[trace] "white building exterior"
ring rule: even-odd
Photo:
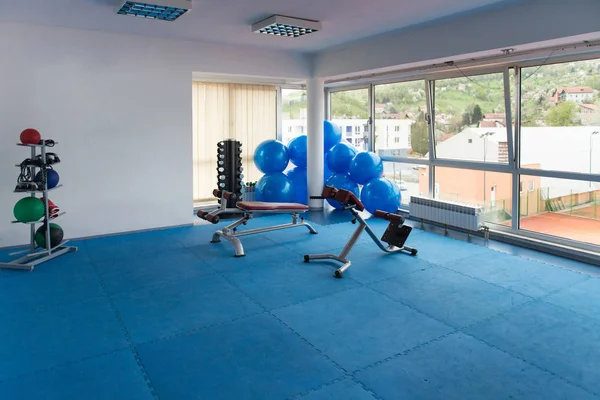
[[[521,127],[521,167],[539,164],[541,170],[546,170],[600,174],[600,133],[594,135],[593,132],[600,132],[600,126],[577,126],[573,127]],[[460,133],[436,145],[436,157],[441,158],[484,162],[508,162],[507,155],[507,133],[506,128],[468,128]],[[600,189],[600,183],[594,182],[576,181],[552,178],[541,178],[541,186],[548,189],[550,199],[571,194],[587,192]]]
[[[375,147],[377,150],[386,149],[407,151],[410,147],[410,140],[411,126],[414,121],[407,119],[376,119],[375,125],[376,143]],[[367,119],[333,119],[332,122],[336,123],[341,128],[342,134],[342,139],[353,145],[359,151],[365,151],[369,148],[368,141],[369,136]],[[306,127],[306,119],[284,119],[282,122],[282,141],[286,144],[293,138],[303,134],[307,134]]]

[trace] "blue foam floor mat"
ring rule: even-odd
[[[339,263],[324,261],[303,262],[303,254],[339,253],[356,227],[342,212],[325,218],[310,213],[308,219],[319,233],[312,236],[305,227],[242,237],[246,257],[236,258],[230,242],[210,243],[213,232],[233,221],[76,241],[80,250],[38,266],[34,272],[0,271],[0,399],[159,399],[163,400],[214,399],[343,399],[347,400],[446,399],[578,399],[599,398],[600,364],[600,281],[591,273],[569,270],[566,263],[551,265],[556,258],[519,257],[520,250],[493,244],[488,247],[414,229],[406,244],[419,249],[417,256],[382,253],[364,232],[349,256],[352,265],[339,280],[332,276]],[[287,216],[254,218],[243,230],[290,222]],[[371,219],[376,236],[381,237],[387,223]]]
[[[360,372],[356,378],[381,398],[392,399],[499,399],[591,399],[595,397],[585,391],[506,353],[496,349],[462,333],[456,333],[409,353]]]
[[[219,399],[275,399],[286,398],[308,388],[318,386],[344,375],[335,365],[301,338],[270,315],[262,314],[211,328],[188,335],[140,346],[139,353],[159,398],[172,399],[189,399],[196,398]]]

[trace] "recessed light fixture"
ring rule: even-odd
[[[256,33],[260,33],[286,37],[298,37],[319,31],[322,27],[320,22],[316,21],[296,18],[278,15],[274,15],[252,25],[252,31]]]
[[[174,21],[192,9],[192,0],[157,0],[153,3],[134,1],[126,1],[120,0],[117,10],[117,14],[132,16],[150,19],[169,21]]]

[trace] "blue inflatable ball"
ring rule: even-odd
[[[291,139],[288,145],[289,156],[292,163],[297,167],[306,168],[307,164],[307,135],[301,135],[292,139]]]
[[[254,154],[254,160],[255,164],[260,171],[266,174],[279,173],[283,172],[287,167],[290,159],[289,150],[282,142],[271,139],[270,140],[266,140],[260,143],[257,147]]]
[[[352,192],[359,198],[360,192],[358,185],[354,182],[350,180],[349,176],[346,174],[334,174],[326,181],[326,185],[333,187],[337,189],[344,189],[348,190]],[[343,208],[342,204],[335,200],[327,199],[327,202],[333,207],[338,210]]]
[[[324,164],[324,182],[326,182],[333,174],[333,172],[328,168],[327,163],[326,161]]]
[[[292,181],[289,177],[280,172],[278,173],[266,174],[259,179],[255,188],[255,201],[272,202],[294,202],[295,198],[295,193]]]
[[[302,204],[308,204],[307,172],[307,168],[294,167],[286,172],[286,174],[291,181],[295,194],[294,202]]]
[[[350,164],[349,171],[350,179],[358,184],[363,185],[373,179],[382,177],[384,170],[383,163],[380,157],[376,154],[372,152],[359,152],[352,160]]]
[[[326,120],[324,122],[324,147],[325,153],[334,146],[339,143],[342,139],[342,134],[340,126],[330,121]]]
[[[377,178],[368,182],[362,189],[360,198],[366,209],[366,210],[372,214],[377,210],[379,210],[392,213],[397,211],[401,203],[401,191],[397,184],[386,178]]]
[[[340,142],[334,146],[330,149],[326,156],[326,163],[328,167],[332,172],[337,173],[344,173],[344,174],[349,172],[350,165],[353,159],[357,153],[356,149],[347,142]]]
[[[59,175],[55,170],[51,169],[47,169],[47,184],[48,190],[57,186],[59,182]],[[35,183],[36,182],[40,182],[44,180],[43,179],[42,171],[39,171],[34,178]]]

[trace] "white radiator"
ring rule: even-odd
[[[478,231],[482,229],[486,229],[485,225],[484,212],[483,207],[434,199],[418,196],[411,196],[410,207],[410,217],[425,220],[472,231]]]

